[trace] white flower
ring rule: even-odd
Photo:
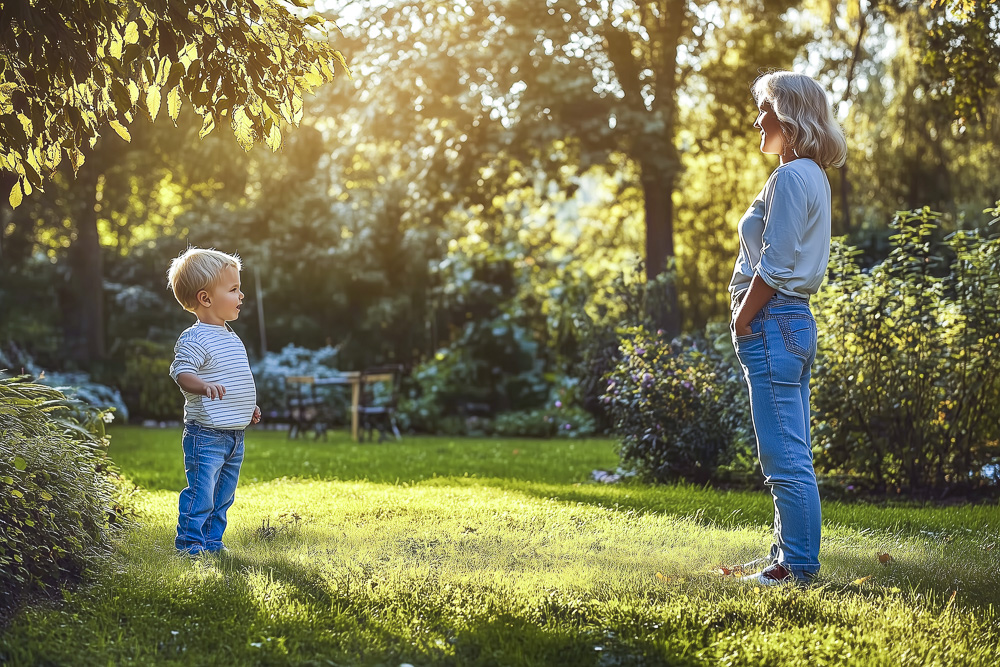
[[[104,422],[107,423],[112,423],[114,419],[114,415],[112,412],[108,411],[109,412],[105,412],[102,416]]]

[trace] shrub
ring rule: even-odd
[[[493,431],[495,435],[505,437],[568,438],[580,438],[592,436],[595,431],[595,420],[587,411],[577,406],[565,407],[561,403],[551,408],[512,412],[500,414],[493,421]]]
[[[29,381],[23,377],[0,379],[0,521],[3,525],[0,538],[0,611],[9,611],[24,594],[48,590],[67,578],[76,577],[107,554],[114,529],[123,524],[124,512],[113,466],[106,455],[107,439],[104,435],[104,421],[111,414],[68,399],[58,390]]]
[[[817,464],[827,471],[858,476],[879,491],[892,488],[919,493],[988,484],[989,471],[1000,461],[1000,240],[982,230],[960,231],[940,240],[939,214],[926,209],[898,213],[891,226],[896,230],[888,258],[867,272],[858,268],[858,250],[836,242],[831,260],[831,278],[816,301],[820,332],[817,361],[814,369],[813,403],[816,416],[813,439]]]
[[[133,417],[143,419],[166,420],[180,420],[182,413],[183,400],[177,385],[168,373],[173,356],[172,348],[146,340],[137,339],[129,342],[125,347],[125,364],[124,371],[120,379],[120,385],[126,405]]]
[[[414,368],[404,387],[399,410],[401,419],[406,428],[422,432],[460,434],[469,432],[464,424],[474,417],[487,417],[499,412],[521,411],[542,403],[551,388],[542,371],[542,360],[537,357],[537,344],[532,341],[527,330],[501,316],[493,320],[470,324],[456,341]]]
[[[10,343],[7,350],[0,349],[0,378],[10,377],[9,369],[19,369],[23,374],[36,377],[36,382],[57,389],[68,397],[88,406],[85,411],[89,413],[91,409],[104,410],[111,407],[119,419],[128,420],[129,410],[118,389],[93,381],[90,375],[84,372],[61,372],[45,370],[27,352]],[[65,405],[71,410],[76,403],[71,401]]]
[[[650,481],[663,482],[682,480],[699,483],[720,479],[720,465],[739,460],[749,463],[752,459],[746,391],[737,367],[730,364],[704,337],[679,339],[669,344],[661,335],[651,335],[643,328],[626,329],[620,343],[621,359],[607,378],[606,390],[602,399],[609,407],[614,418],[615,429],[621,438],[619,452],[624,466],[633,467]]]

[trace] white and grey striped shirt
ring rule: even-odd
[[[185,399],[184,421],[193,421],[210,428],[241,430],[249,426],[256,404],[256,390],[245,347],[239,337],[227,325],[221,326],[203,323],[199,321],[181,334],[175,346],[175,356],[169,371],[176,383],[179,373],[192,373],[204,382],[222,384],[227,391],[222,399],[211,400],[206,396],[194,394],[181,390]]]

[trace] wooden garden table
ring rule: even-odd
[[[320,386],[331,385],[350,385],[352,389],[351,410],[351,436],[353,440],[358,441],[360,395],[361,391],[361,371],[350,371],[324,377],[308,376],[286,376],[285,381],[289,384],[296,384]],[[380,373],[365,375],[365,383],[391,382],[395,379],[392,373]]]

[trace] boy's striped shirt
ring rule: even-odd
[[[256,389],[245,348],[239,337],[227,325],[221,326],[203,323],[199,321],[182,333],[175,346],[175,357],[169,371],[176,383],[179,373],[192,373],[204,382],[222,384],[227,391],[222,399],[211,400],[206,396],[189,393],[181,389],[185,399],[184,420],[196,422],[204,426],[220,429],[245,429],[250,423],[256,404]]]

